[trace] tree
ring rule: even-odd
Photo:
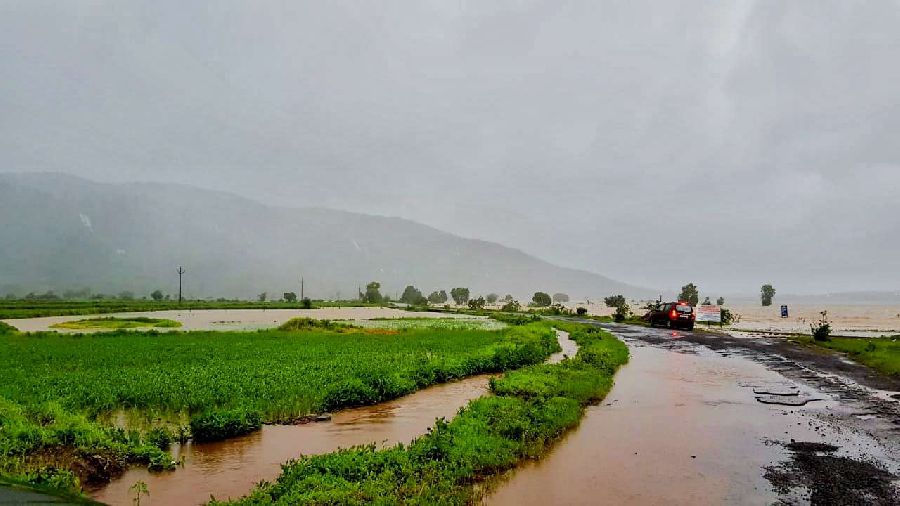
[[[567,294],[563,293],[555,293],[552,297],[552,301],[555,303],[560,303],[569,302],[570,298]]]
[[[489,293],[485,298],[487,303],[490,304],[495,304],[499,298],[499,295],[495,293]]]
[[[701,304],[705,306],[712,305],[709,296],[706,296]]]
[[[130,291],[126,290],[124,291],[123,291],[118,294],[118,298],[121,300],[129,300],[129,301],[134,299],[134,293]]]
[[[587,313],[587,308],[583,307],[577,307],[576,311],[577,315],[581,316],[585,316]]]
[[[720,296],[720,297],[717,298],[716,304],[719,306],[723,306],[725,303],[725,298]]]
[[[521,309],[521,305],[516,300],[510,300],[505,302],[503,306],[501,307],[501,311],[506,312],[519,312]]]
[[[257,297],[258,301],[261,302],[266,302],[266,301],[268,297],[267,292],[261,292]]]
[[[301,308],[304,309],[312,309],[313,305],[311,299],[308,297],[304,297],[301,302]]]
[[[427,305],[427,300],[422,294],[420,290],[413,286],[409,284],[405,289],[399,300],[410,305]]]
[[[468,305],[470,309],[475,310],[479,310],[484,309],[486,302],[484,297],[479,296],[478,298],[472,299],[468,301]]]
[[[774,297],[776,292],[775,288],[770,284],[766,284],[761,287],[761,300],[762,306],[771,306]]]
[[[164,296],[161,290],[157,289],[150,293],[151,298],[155,301],[159,301],[163,300]]]
[[[535,292],[532,298],[533,304],[538,307],[547,307],[551,305],[552,301],[550,295],[546,293],[542,292]]]
[[[428,297],[428,301],[433,304],[443,304],[447,302],[448,296],[445,290],[441,290],[439,291],[433,291]]]
[[[457,305],[463,305],[468,302],[470,293],[468,288],[460,287],[451,289],[450,295],[454,301]]]
[[[615,295],[604,298],[604,302],[607,307],[616,308],[620,307],[626,304],[626,300],[623,295],[619,294],[620,295]]]
[[[297,294],[294,292],[285,292],[283,295],[283,299],[287,302],[295,302],[297,299]]]
[[[503,298],[502,301],[506,303],[515,302],[515,298],[510,294],[506,294]]]
[[[372,281],[366,285],[366,290],[363,296],[363,301],[369,303],[381,303],[384,299],[380,292],[380,283],[376,281]]]
[[[699,293],[698,289],[694,283],[689,283],[683,286],[679,295],[678,300],[688,302],[692,306],[697,306],[699,299]]]

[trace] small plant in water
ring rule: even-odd
[[[136,481],[128,490],[134,494],[132,501],[135,506],[140,506],[142,496],[145,495],[149,497],[150,493],[147,484],[143,481]]]
[[[817,321],[810,324],[811,331],[813,339],[820,342],[829,341],[831,332],[830,322],[827,319],[827,311],[820,312],[821,318]]]

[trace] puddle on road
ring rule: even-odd
[[[863,436],[850,436],[829,431],[820,420],[835,403],[829,399],[801,407],[784,407],[759,404],[752,388],[796,389],[801,393],[822,395],[802,385],[797,385],[758,363],[739,357],[723,357],[711,352],[684,353],[630,343],[631,361],[617,373],[616,384],[602,405],[590,408],[579,428],[572,432],[543,459],[521,467],[504,481],[496,484],[484,503],[495,505],[570,504],[772,504],[779,499],[764,475],[764,467],[786,459],[785,449],[771,441],[837,441],[845,453],[858,456],[872,450],[873,440]]]
[[[258,432],[242,437],[215,443],[176,445],[172,452],[176,460],[184,456],[185,466],[171,472],[153,473],[141,468],[131,469],[104,488],[91,494],[94,500],[115,505],[131,505],[133,495],[128,489],[139,480],[147,483],[151,496],[141,498],[141,504],[174,505],[199,504],[207,502],[213,494],[217,499],[235,498],[245,495],[261,480],[272,480],[280,474],[281,464],[300,455],[321,454],[345,447],[375,442],[390,445],[400,442],[406,443],[426,432],[438,417],[450,418],[471,400],[487,393],[490,375],[479,375],[456,382],[435,386],[396,400],[374,406],[346,410],[335,414],[331,422],[297,425],[266,425]]]

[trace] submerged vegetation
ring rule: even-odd
[[[164,450],[176,436],[160,426],[144,433],[105,426],[98,421],[123,410],[179,424],[188,415],[194,439],[206,441],[231,437],[256,430],[265,422],[287,422],[310,413],[380,402],[413,392],[422,387],[478,373],[497,372],[539,363],[559,348],[551,330],[539,324],[510,327],[499,331],[450,328],[415,328],[390,332],[353,328],[349,333],[342,325],[295,320],[283,330],[251,332],[171,332],[113,330],[109,333],[73,336],[50,333],[5,333],[0,341],[0,476],[67,491],[77,490],[81,484],[108,479],[135,462],[157,469],[172,468],[171,457]]]
[[[152,328],[176,328],[181,327],[181,323],[173,320],[142,317],[122,318],[106,317],[102,318],[85,319],[59,323],[51,325],[52,328],[57,328],[78,330],[111,329]]]
[[[557,364],[535,365],[511,372],[490,384],[494,395],[474,400],[451,421],[438,420],[428,433],[409,444],[380,450],[373,445],[350,448],[328,454],[301,458],[284,465],[281,476],[274,482],[261,484],[237,504],[399,504],[464,504],[476,502],[479,494],[478,483],[508,470],[524,459],[539,456],[564,433],[578,424],[586,406],[604,397],[611,386],[614,371],[629,358],[625,345],[607,333],[596,328],[568,322],[553,322],[554,326],[564,328],[580,346],[577,356]],[[548,328],[549,323],[528,325]]]

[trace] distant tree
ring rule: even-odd
[[[704,300],[701,305],[707,306],[712,304],[709,296],[705,296]]]
[[[546,293],[542,292],[535,292],[532,298],[533,304],[538,307],[547,307],[551,305],[552,301],[550,295]]]
[[[507,294],[503,297],[502,301],[506,303],[514,302],[516,300],[515,299],[511,294]]]
[[[587,309],[584,307],[577,307],[576,311],[577,315],[581,316],[585,316],[587,313]]]
[[[14,300],[16,299],[16,295],[12,293],[8,293],[5,297],[6,300]]]
[[[312,309],[313,305],[311,299],[308,297],[304,297],[301,302],[301,308],[304,309]]]
[[[679,295],[678,300],[688,302],[692,306],[697,306],[699,299],[699,293],[698,289],[694,283],[689,283],[683,286]]]
[[[285,292],[284,291],[283,298],[286,302],[295,302],[297,299],[297,294],[294,292]]]
[[[607,307],[616,308],[626,304],[626,298],[622,295],[612,295],[614,296],[605,297],[604,302]]]
[[[624,303],[616,307],[616,310],[613,316],[615,322],[621,322],[625,320],[631,316],[631,311],[629,306],[625,303]]]
[[[499,298],[499,295],[495,293],[489,293],[485,298],[487,303],[490,304],[495,304]]]
[[[380,303],[384,301],[384,297],[380,294],[380,283],[376,281],[372,281],[366,285],[366,290],[363,296],[363,301],[369,303]]]
[[[413,286],[409,284],[405,289],[399,300],[407,304],[414,305],[427,305],[427,299],[423,295],[420,290]]]
[[[118,294],[118,298],[121,300],[125,300],[129,301],[134,299],[134,293],[126,290],[127,291],[123,291]]]
[[[469,289],[464,287],[452,288],[450,294],[452,298],[457,305],[463,305],[467,303],[469,299],[470,293]]]
[[[166,294],[164,298],[164,300],[168,301],[171,300],[171,296],[170,294]]]
[[[153,291],[150,295],[153,300],[158,302],[159,301],[163,300],[164,294],[158,289]]]
[[[761,286],[761,300],[762,306],[771,306],[774,297],[776,292],[775,288],[770,284],[766,284]]]
[[[552,301],[555,303],[560,303],[569,302],[570,298],[568,294],[562,293],[555,293],[552,297]]]
[[[717,298],[716,305],[721,306],[723,306],[725,303],[725,298],[720,296],[720,297]]]
[[[266,302],[266,301],[268,297],[267,292],[262,292],[257,296],[257,300],[260,302]]]
[[[514,300],[510,300],[505,302],[501,308],[501,311],[506,312],[518,312],[522,309],[520,303]]]
[[[433,291],[428,297],[428,301],[433,304],[442,304],[446,303],[449,297],[444,289],[439,291]]]
[[[478,298],[472,299],[468,301],[468,305],[470,309],[475,310],[479,310],[484,309],[486,302],[484,297],[479,296]]]

